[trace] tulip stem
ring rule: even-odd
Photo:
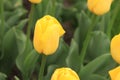
[[[25,48],[23,53],[26,53],[27,55],[29,48],[29,42],[31,30],[31,24],[33,20],[33,14],[34,10],[33,12],[34,8],[34,4],[32,4],[31,7],[30,13],[28,17],[29,17],[28,25],[27,28],[27,32],[26,33],[27,37],[25,45]],[[23,74],[23,76],[24,80],[29,80],[29,78],[27,74]]]
[[[42,63],[41,61],[41,67],[40,68],[38,80],[43,80],[44,70],[46,62],[47,56],[43,54],[42,55],[42,61],[41,59]]]
[[[4,29],[5,28],[4,23],[4,0],[0,0],[0,16],[1,20],[0,31],[0,47],[1,45],[0,49],[2,49],[0,51],[2,51],[0,57],[1,59],[4,53],[3,50],[4,52],[3,47],[3,41]]]
[[[84,41],[82,51],[81,49],[80,59],[79,57],[80,61],[80,70],[83,64],[86,53],[86,52],[89,42],[91,38],[91,33],[95,26],[99,18],[100,17],[96,17],[98,16],[93,15],[92,21],[90,26],[86,37]],[[80,72],[80,71],[79,70],[79,72]]]
[[[31,24],[33,20],[33,14],[34,10],[33,12],[34,8],[34,4],[31,5],[31,10],[30,11],[28,24],[27,29],[26,36],[27,34],[27,39],[25,45],[24,53],[27,53],[29,47],[28,46],[30,45],[28,45],[30,37],[31,31]]]
[[[27,38],[29,39],[30,38],[31,28],[31,24],[33,20],[33,16],[34,10],[33,12],[34,8],[34,3],[33,5],[32,3],[30,12],[29,16],[29,20],[27,30]]]
[[[111,31],[114,24],[116,18],[119,11],[120,4],[120,0],[117,4],[116,8],[113,10],[114,14],[112,17],[112,18],[109,22],[107,32],[108,37],[111,38]]]

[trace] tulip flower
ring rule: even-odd
[[[80,80],[76,72],[69,68],[58,68],[60,69],[56,69],[51,78],[51,80]]]
[[[102,15],[106,13],[110,10],[111,5],[113,1],[114,0],[88,0],[87,3],[88,9],[92,12],[97,15]]]
[[[47,15],[37,21],[35,27],[34,33],[33,44],[35,49],[38,53],[42,53],[46,55],[48,55],[52,54],[57,50],[59,42],[59,39],[65,32],[61,25],[56,19],[56,18],[53,17],[49,15]]]
[[[28,1],[34,4],[37,4],[41,2],[43,0],[30,0]]]
[[[109,71],[109,72],[111,79],[112,80],[120,80],[120,66],[116,68]]]
[[[111,54],[114,60],[120,64],[120,34],[119,34],[115,36],[114,36],[111,41],[110,50],[111,48]]]

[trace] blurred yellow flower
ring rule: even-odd
[[[110,50],[111,48],[111,54],[114,60],[120,64],[120,34],[119,34],[115,36],[114,36],[111,41]]]
[[[109,71],[109,72],[111,79],[112,80],[120,80],[120,66],[116,68]]]
[[[49,15],[47,15],[45,16],[37,21],[37,22],[35,26],[34,34],[33,43],[34,47],[38,53],[43,53],[41,54],[49,55],[54,53],[58,47],[59,41],[59,39],[65,32],[61,25],[56,19],[56,18],[53,17]]]
[[[80,80],[76,72],[69,68],[58,68],[60,69],[56,69],[51,78],[51,80]]]
[[[102,15],[106,13],[110,10],[111,5],[113,1],[114,0],[88,0],[87,3],[88,9],[92,12],[97,15]]]
[[[42,0],[29,0],[31,3],[36,4],[40,3]]]

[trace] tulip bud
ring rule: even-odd
[[[69,68],[58,68],[60,69],[56,69],[51,78],[51,80],[80,80],[76,72]]]
[[[114,69],[109,71],[109,72],[111,79],[112,80],[120,80],[120,66]]]
[[[110,50],[111,48],[111,54],[114,60],[120,64],[120,34],[119,34],[115,36],[114,36],[111,41]]]
[[[88,0],[87,3],[88,9],[92,12],[97,15],[102,15],[106,13],[110,10],[111,5],[113,1],[114,0]]]
[[[36,4],[40,3],[42,0],[29,0],[31,3]]]
[[[46,55],[49,55],[54,53],[58,47],[59,41],[59,39],[65,32],[61,25],[56,19],[57,18],[55,18],[51,16],[47,15],[42,18],[38,20],[35,26],[34,34],[33,43],[35,49],[38,53],[42,53]]]

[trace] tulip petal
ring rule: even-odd
[[[45,16],[37,21],[37,22],[35,26],[34,37],[33,41],[34,47],[38,53],[42,53],[46,55],[49,55],[54,53],[58,47],[60,35],[61,37],[65,32],[61,25],[60,24],[54,17],[47,15]]]
[[[111,54],[113,58],[116,62],[120,63],[120,34],[118,35],[117,35],[114,37],[113,38],[111,41],[111,45],[110,46],[111,50]]]
[[[120,80],[120,70],[115,79],[116,80]]]
[[[35,3],[36,4],[41,2],[43,0],[28,0],[32,3]]]
[[[65,32],[60,23],[53,17],[54,19],[54,23],[56,23],[59,29],[59,36],[62,36]]]
[[[102,15],[106,13],[110,10],[111,5],[113,1],[114,0],[88,0],[87,5],[89,10],[97,15]]]
[[[89,9],[89,10],[93,11],[93,7],[94,9],[99,0],[93,0],[95,1],[91,0],[88,0],[87,5]]]
[[[41,45],[41,42],[40,42],[42,35],[42,30],[41,23],[38,21],[40,20],[38,20],[35,27],[34,34],[33,43],[34,47],[38,53],[42,53],[42,49],[43,49]]]
[[[47,26],[52,27],[53,23],[55,26],[56,24],[59,30],[59,35],[62,36],[65,32],[61,25],[56,19],[57,18],[52,17],[48,15],[46,17],[47,21],[46,19],[47,23]]]
[[[60,69],[56,69],[51,78],[51,80],[80,80],[76,72],[69,68],[58,68]]]
[[[39,22],[41,25],[42,32],[46,32],[44,31],[48,28],[46,27],[52,27],[52,25],[57,25],[58,28],[59,26],[59,35],[62,36],[65,32],[61,25],[56,19],[57,18],[55,18],[51,16],[48,15],[44,16],[41,20],[40,18]]]
[[[48,27],[45,32],[42,36],[41,42],[39,43],[43,44],[40,46],[44,49],[42,50],[44,54],[49,55],[55,52],[58,47],[59,41],[59,32],[58,34],[59,28],[55,25],[51,25],[53,26]]]
[[[107,13],[110,9],[110,5],[111,7],[112,0],[99,0],[99,2],[98,2],[93,10],[93,12],[97,14],[97,15],[101,15]]]
[[[111,79],[112,80],[119,80],[120,78],[120,66],[114,69],[109,71],[109,72]],[[119,72],[119,76],[118,74]]]

